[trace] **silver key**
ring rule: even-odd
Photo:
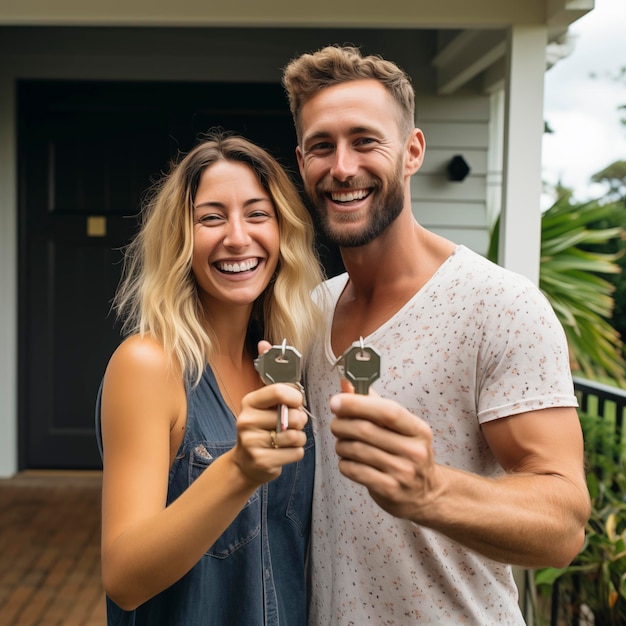
[[[287,383],[299,383],[301,378],[301,371],[302,363],[301,354],[293,347],[286,344],[286,340],[280,345],[274,345],[271,349],[257,357],[254,362],[255,367],[261,378],[265,384],[271,384],[280,382]],[[276,431],[279,432],[288,428],[288,407],[284,405],[279,405]]]
[[[359,341],[354,342],[351,347],[347,349],[342,358],[345,378],[352,383],[357,394],[367,395],[371,384],[380,377],[380,355],[372,348],[363,344],[362,336]]]

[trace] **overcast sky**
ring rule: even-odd
[[[626,0],[595,0],[595,9],[570,26],[570,33],[574,41],[574,50],[568,57],[557,62],[546,74],[544,116],[554,133],[543,135],[543,177],[546,182],[554,184],[560,180],[565,186],[574,190],[576,199],[581,201],[602,196],[605,187],[590,184],[590,176],[617,160],[626,160],[626,127],[620,124],[620,115],[626,118],[626,111],[619,112],[616,107],[626,104],[626,76],[619,82],[611,81],[607,76],[616,74],[626,63]]]

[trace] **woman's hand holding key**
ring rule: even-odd
[[[232,452],[236,463],[249,480],[259,485],[274,479],[280,475],[283,465],[295,462],[303,458],[306,435],[303,430],[308,418],[302,407],[303,397],[301,390],[294,385],[277,381],[283,378],[299,377],[299,353],[289,346],[272,346],[267,342],[259,342],[260,357],[257,361],[257,368],[266,386],[247,394],[242,400],[242,409],[237,418],[237,443]],[[279,424],[281,417],[286,428],[282,429]],[[275,359],[276,355],[281,357],[278,363]]]

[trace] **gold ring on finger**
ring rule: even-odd
[[[275,430],[271,430],[270,433],[271,446],[276,449],[280,447],[277,442],[276,440],[276,436],[277,434]]]

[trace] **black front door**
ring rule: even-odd
[[[94,435],[94,399],[108,359],[120,340],[119,328],[109,306],[120,276],[121,249],[134,234],[143,192],[178,153],[190,150],[199,134],[215,126],[237,131],[268,149],[296,174],[294,130],[282,89],[278,84],[206,84],[38,81],[23,81],[18,85],[19,217],[19,379],[20,469],[41,468],[93,469],[101,466]]]

